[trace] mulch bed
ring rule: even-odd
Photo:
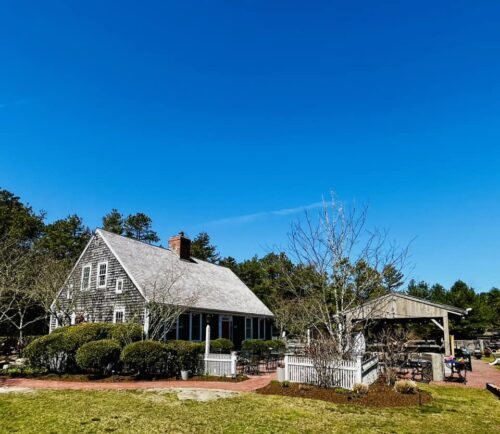
[[[255,392],[265,395],[276,395],[292,397],[297,397],[322,400],[338,404],[353,404],[371,407],[395,407],[414,406],[428,403],[433,399],[428,392],[420,391],[416,394],[402,394],[397,392],[391,387],[379,384],[371,386],[367,395],[356,395],[350,391],[335,389],[327,389],[314,386],[290,383],[286,388],[276,381],[271,383]]]

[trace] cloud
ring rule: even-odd
[[[251,223],[256,221],[265,219],[269,217],[278,216],[286,216],[296,214],[305,211],[309,210],[316,209],[323,207],[324,202],[316,202],[306,205],[304,205],[292,208],[287,208],[278,210],[268,211],[231,217],[215,220],[205,223],[206,226],[220,225],[225,224],[240,224]]]

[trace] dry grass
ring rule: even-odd
[[[233,398],[207,402],[181,401],[173,394],[145,391],[38,391],[28,394],[10,394],[0,395],[0,432],[42,433],[57,432],[81,432],[86,433],[117,432],[129,433],[192,432],[265,433],[270,432],[291,433],[314,432],[398,433],[491,432],[492,427],[500,425],[500,401],[487,391],[464,388],[426,386],[422,388],[432,393],[434,399],[431,403],[420,407],[392,408],[368,408],[351,405],[338,405],[316,400],[247,394]]]

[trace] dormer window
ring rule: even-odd
[[[103,262],[98,264],[98,274],[97,279],[99,288],[104,288],[106,287],[107,279],[107,262]]]
[[[116,294],[121,294],[123,291],[123,279],[117,279],[116,282],[116,291],[115,289]]]
[[[81,291],[82,290],[89,290],[90,288],[91,269],[91,265],[87,265],[82,268]]]

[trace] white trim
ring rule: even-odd
[[[123,315],[123,321],[119,323],[125,322],[125,308],[123,307],[119,307],[121,308],[115,308],[113,314],[113,323],[116,323],[116,314],[118,313],[122,313]]]
[[[122,278],[118,278],[120,279],[116,279],[115,292],[117,294],[122,294],[123,292],[124,279]],[[120,291],[118,288],[120,282],[121,283],[121,287]]]
[[[143,297],[146,301],[149,301],[140,285],[138,283],[135,279],[133,275],[129,271],[123,262],[113,249],[108,241],[107,241],[105,236],[100,229],[96,229],[96,233],[99,234],[104,241],[106,245],[114,256],[118,261],[124,270],[132,281],[139,292]]]
[[[92,267],[92,263],[82,266],[81,277],[81,281],[80,290],[83,291],[87,291],[91,289],[91,285]],[[83,285],[84,275],[84,270],[87,268],[89,268],[89,274],[88,287],[86,288],[85,289]]]
[[[108,274],[108,261],[102,261],[97,264],[96,279],[96,287],[99,288],[106,288],[107,284]],[[100,285],[100,269],[102,265],[106,265],[106,271],[104,277],[104,284]]]
[[[75,325],[76,323],[76,313],[73,312],[70,317],[70,323],[71,325]]]

